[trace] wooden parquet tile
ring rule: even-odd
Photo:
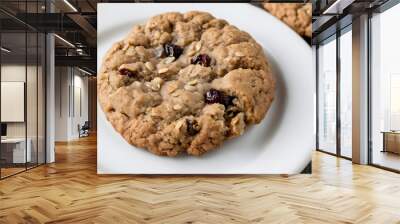
[[[348,161],[317,152],[313,155],[313,175],[279,176],[250,176],[246,175],[234,176],[144,176],[122,175],[96,175],[96,137],[90,137],[74,142],[56,144],[56,163],[40,167],[4,180],[0,181],[0,223],[165,223],[318,223],[396,223],[400,224],[400,175],[368,166],[353,165]]]

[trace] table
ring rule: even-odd
[[[390,152],[398,154],[400,154],[400,131],[384,131],[380,133],[383,133],[383,148],[382,152]]]
[[[6,163],[12,163],[16,164],[21,163],[31,162],[31,156],[32,158],[31,149],[32,142],[30,138],[24,139],[26,138],[4,138],[6,139],[1,139],[1,148],[2,152],[1,153],[2,159],[6,159]],[[28,143],[26,149],[26,155],[25,152],[25,146],[26,142]]]

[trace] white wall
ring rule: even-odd
[[[67,67],[56,67],[55,98],[55,141],[69,141],[78,138],[78,124],[83,125],[88,119],[88,78],[81,72],[75,68]]]
[[[69,69],[66,67],[56,67],[55,70],[55,141],[68,141],[68,128],[69,106],[68,102],[69,98],[68,94],[69,82],[70,84],[68,73]]]
[[[40,66],[38,67],[29,65],[25,68],[25,64],[3,64],[1,67],[1,82],[13,82],[17,81],[26,83],[26,107],[22,108],[24,114],[26,111],[27,120],[22,122],[6,122],[7,126],[7,137],[12,138],[24,138],[26,133],[27,138],[30,139],[30,146],[32,153],[32,161],[36,163],[36,157],[39,158],[39,163],[44,163],[44,144],[45,146],[44,137],[45,132],[44,129],[44,98],[43,79],[44,75]],[[1,110],[8,110],[11,108],[1,108]],[[39,150],[39,156],[37,157],[37,150]]]
[[[23,65],[13,64],[10,64],[6,65],[2,65],[1,68],[1,81],[18,81],[25,82],[25,73],[26,73],[25,69],[25,64]],[[25,122],[9,122],[11,123],[7,123],[7,137],[25,137]],[[28,67],[28,71],[32,69],[32,67]],[[7,108],[1,108],[3,110]]]
[[[28,133],[28,138],[30,133],[35,133],[36,138],[36,122],[37,118],[36,111],[37,104],[36,93],[36,80],[29,76],[34,73],[36,78],[36,66],[29,66],[25,67],[25,65],[11,64],[6,64],[1,66],[1,81],[6,81],[4,82],[11,81],[26,82],[25,77],[26,73],[25,69],[27,69],[28,75],[27,100],[27,107]],[[25,137],[25,122],[7,122],[7,137]],[[0,108],[3,110],[7,110],[7,108]],[[32,128],[32,131],[29,129]]]

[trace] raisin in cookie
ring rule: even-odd
[[[275,84],[266,58],[260,45],[248,34],[227,23],[225,20],[217,19],[208,13],[194,11],[185,13],[165,13],[151,18],[146,24],[134,26],[131,32],[121,41],[116,43],[104,57],[98,80],[98,90],[99,102],[108,120],[119,133],[132,145],[146,149],[155,154],[165,156],[175,156],[182,153],[197,156],[216,148],[225,140],[242,134],[247,126],[258,123],[263,119],[273,100]]]
[[[312,25],[312,19],[311,21],[312,13],[312,8],[311,3],[264,3],[262,6],[274,16],[281,20],[289,26],[299,34],[303,36],[311,37],[312,33],[311,29]]]

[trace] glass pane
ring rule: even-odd
[[[398,58],[398,52],[400,52],[400,27],[397,25],[400,20],[400,5],[397,5],[392,8],[380,14],[374,15],[371,20],[372,30],[372,99],[372,110],[371,114],[372,118],[372,163],[393,169],[400,170],[400,107],[399,103],[400,95],[400,64]]]
[[[45,56],[46,58],[45,49],[45,35],[40,33],[39,32],[38,39],[39,37],[38,46],[38,61],[39,59],[38,68],[38,78],[37,76],[38,84],[38,163],[41,164],[45,163],[45,68]]]
[[[1,33],[1,46],[3,50],[1,50],[1,109],[1,122],[2,126],[1,149],[1,155],[2,177],[8,176],[25,170],[26,161],[30,159],[30,151],[26,152],[26,137],[25,102],[26,80],[26,33]]]
[[[2,138],[0,146],[0,178],[16,173],[45,162],[45,71],[44,67],[45,63],[45,35],[38,33],[21,22],[10,17],[0,11],[0,18],[7,19],[7,23],[1,24],[0,34],[1,46],[1,96],[1,122]],[[0,1],[0,7],[3,7],[14,13],[41,13],[45,12],[45,0],[38,1]]]
[[[323,45],[318,48],[319,66],[319,81],[318,85],[319,91],[318,103],[319,119],[318,129],[319,133],[319,139],[318,137],[319,145],[319,149],[332,153],[336,153],[336,41],[335,39]]]
[[[340,66],[341,70],[340,85],[340,104],[341,136],[341,155],[351,158],[352,156],[352,34],[351,30],[340,37]]]
[[[38,155],[37,152],[38,148],[37,137],[38,128],[37,109],[38,111],[37,102],[38,97],[37,92],[37,79],[38,69],[37,65],[38,61],[38,51],[37,47],[38,43],[38,37],[36,32],[27,33],[27,54],[27,83],[26,81],[27,88],[27,97],[26,101],[27,105],[27,141],[28,145],[27,150],[31,152],[27,154],[30,156],[27,164],[28,168],[33,167],[37,165],[37,159]]]

